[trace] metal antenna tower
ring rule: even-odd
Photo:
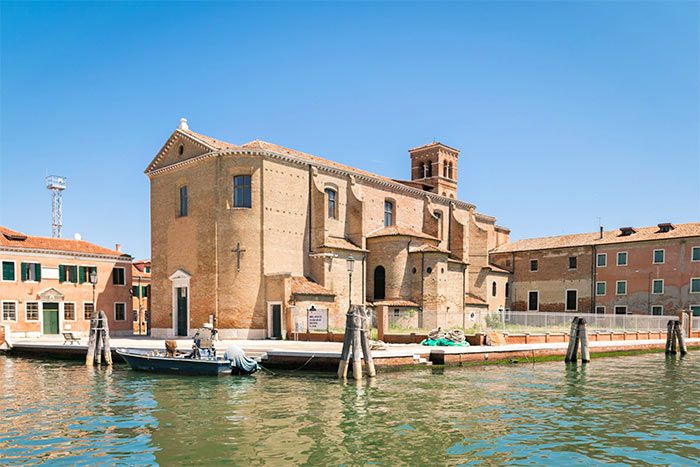
[[[52,191],[52,237],[60,238],[62,235],[62,191],[66,189],[66,177],[52,175],[46,177],[46,188]]]

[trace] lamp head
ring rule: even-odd
[[[351,256],[350,255],[347,259],[347,264],[348,272],[352,273],[354,269],[354,265],[355,259]]]

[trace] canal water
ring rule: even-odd
[[[0,356],[0,465],[171,465],[196,464],[219,465],[573,465],[696,465],[700,463],[700,352],[692,352],[683,358],[656,354],[596,359],[588,365],[567,365],[561,361],[382,373],[375,380],[345,385],[332,378],[308,373],[261,374],[253,377],[181,377],[136,373],[120,365],[111,370],[89,369],[76,362],[61,362]]]

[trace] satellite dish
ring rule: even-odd
[[[82,240],[82,238],[81,234],[77,233],[74,234],[74,239],[77,240]]]

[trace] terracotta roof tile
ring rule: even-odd
[[[493,264],[489,264],[489,266],[488,266],[491,270],[495,272],[506,273],[510,274],[512,272],[508,270],[499,266]]]
[[[330,248],[347,250],[356,251],[367,251],[357,246],[348,240],[344,238],[336,237],[329,236],[328,238],[320,248]]]
[[[26,236],[10,229],[0,226],[0,247],[12,247],[32,249],[51,250],[92,254],[116,256],[121,256],[127,258],[131,258],[127,254],[106,248],[81,240],[48,237],[32,236]],[[19,238],[24,237],[24,239]]]
[[[483,299],[471,293],[466,293],[465,303],[473,305],[487,305],[487,302]]]
[[[635,233],[625,236],[621,235],[621,230],[604,231],[602,240],[599,232],[537,238],[520,240],[503,244],[495,248],[491,253],[497,253],[560,248],[610,244],[689,237],[700,236],[700,223],[675,224],[675,228],[667,232],[661,232],[658,226],[637,228]]]
[[[432,240],[440,240],[435,237],[406,227],[392,226],[388,227],[385,227],[375,231],[367,235],[367,238],[373,238],[387,236],[407,236],[411,237],[427,239]]]
[[[410,248],[409,252],[412,253],[422,252],[429,253],[433,253],[450,254],[450,251],[439,247],[434,245],[424,244],[417,247]]]
[[[292,282],[291,289],[292,294],[305,295],[317,295],[334,296],[336,295],[324,287],[308,278],[301,276],[292,276],[291,279]]]

